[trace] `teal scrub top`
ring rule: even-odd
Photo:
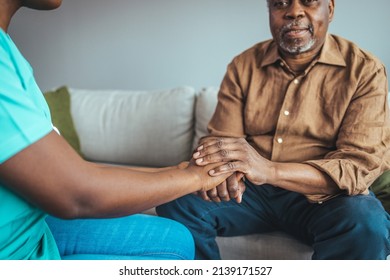
[[[53,130],[49,108],[33,76],[33,72],[31,67],[21,54],[7,33],[0,29],[0,165],[19,152],[46,135]],[[0,182],[0,259],[59,259],[60,257],[55,241],[45,221],[46,214],[41,210],[14,193],[5,185]]]

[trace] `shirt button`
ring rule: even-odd
[[[283,139],[281,138],[277,138],[277,142],[280,144],[284,143],[283,142]]]
[[[286,110],[285,112],[284,110],[284,115],[287,116],[291,115],[290,114],[290,112]]]
[[[295,85],[299,84],[299,80],[297,79],[295,79],[294,82],[294,84],[297,84]]]

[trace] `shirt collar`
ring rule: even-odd
[[[264,59],[261,61],[260,66],[260,67],[264,67],[273,64],[282,59],[279,54],[277,45],[276,45],[275,41],[271,41],[267,49],[264,54]]]
[[[340,51],[339,47],[333,36],[332,36],[328,34],[321,52],[318,62],[321,63],[338,66],[342,66],[345,67],[346,63],[344,58]]]
[[[317,62],[320,63],[332,65],[345,67],[346,65],[345,59],[344,59],[334,38],[329,34],[328,34],[325,40],[325,42]],[[283,60],[279,54],[278,49],[274,41],[271,41],[268,48],[264,54],[264,58],[261,63],[259,67],[264,67],[275,63],[279,61]]]

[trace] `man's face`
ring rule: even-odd
[[[270,21],[270,27],[273,37],[282,53],[289,55],[297,55],[308,52],[317,52],[324,43],[329,24],[333,18],[334,10],[334,0],[268,0]]]

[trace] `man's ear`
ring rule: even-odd
[[[333,22],[332,21],[334,17],[335,1],[336,0],[327,0],[329,1],[328,5],[329,13],[329,22]]]

